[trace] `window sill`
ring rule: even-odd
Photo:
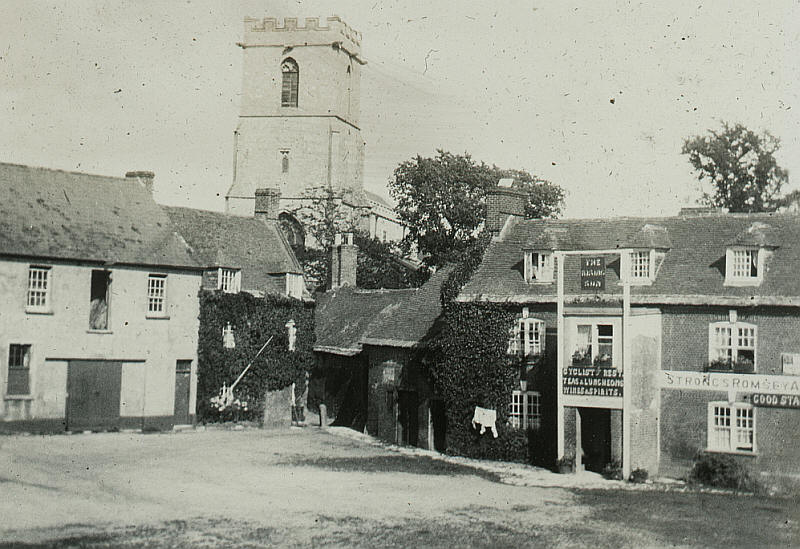
[[[6,395],[4,396],[4,400],[9,401],[31,401],[35,399],[32,395],[28,394],[29,395]]]
[[[169,320],[170,316],[169,315],[161,314],[146,314],[145,317],[146,319],[161,320]]]
[[[534,279],[525,281],[529,284],[538,285],[542,285],[553,284],[555,280],[549,279],[551,280],[541,280]]]
[[[92,334],[113,334],[113,331],[108,329],[104,330],[96,329],[88,329],[85,333]]]
[[[729,287],[747,287],[758,286],[762,283],[762,279],[758,278],[754,278],[752,279],[725,279],[724,286]]]
[[[26,314],[41,315],[54,315],[54,313],[52,309],[41,309],[26,307],[25,312]]]
[[[758,457],[758,453],[754,451],[734,450],[723,450],[707,449],[704,451],[708,453],[721,454],[734,455],[741,456],[754,457]]]
[[[646,279],[640,279],[636,278],[638,279],[631,279],[628,281],[629,285],[634,286],[650,286],[652,285],[654,281],[653,280],[648,278]]]

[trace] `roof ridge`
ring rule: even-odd
[[[106,175],[64,169],[41,166],[35,166],[6,162],[0,162],[0,167],[4,166],[27,169],[31,171],[35,170],[58,173],[63,173],[67,174],[93,178],[112,179],[123,182],[127,180],[124,176]]]

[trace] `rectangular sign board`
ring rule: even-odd
[[[728,392],[740,392],[759,393],[775,395],[795,395],[800,396],[800,377],[794,376],[785,376],[750,374],[724,373],[663,370],[660,385],[664,389],[693,390]]]
[[[563,395],[607,397],[621,398],[623,394],[623,373],[615,368],[608,368],[585,366],[571,366],[563,369]]]
[[[800,409],[800,396],[787,394],[775,394],[755,393],[751,395],[751,403],[755,406],[761,407],[784,408],[791,408]]]
[[[606,270],[604,257],[581,257],[581,267],[580,271],[581,287],[582,290],[589,290],[600,291],[605,290],[605,274]]]

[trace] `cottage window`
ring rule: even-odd
[[[90,312],[89,327],[93,330],[108,330],[109,304],[111,280],[111,272],[104,270],[93,270],[91,274],[90,299]]]
[[[150,274],[148,277],[148,307],[147,311],[149,315],[158,316],[164,315],[166,311],[166,286],[167,276],[160,274]]]
[[[299,67],[293,59],[288,58],[281,65],[282,80],[281,99],[281,107],[298,107]]]
[[[614,326],[610,324],[601,324],[576,324],[575,341],[572,356],[573,365],[604,367],[614,367]]]
[[[709,361],[731,364],[747,364],[751,370],[755,368],[756,358],[757,326],[751,324],[734,321],[712,323],[709,327]]]
[[[533,391],[517,391],[512,391],[512,398],[509,407],[509,423],[515,428],[530,429],[539,429],[541,426],[541,414],[540,393]]]
[[[651,275],[651,255],[649,251],[635,251],[631,253],[631,278],[634,280],[649,280]]]
[[[239,293],[241,285],[241,274],[239,270],[235,269],[220,268],[218,272],[218,289],[226,293]]]
[[[756,425],[755,411],[752,405],[747,403],[709,402],[708,407],[708,431],[707,444],[708,450],[726,452],[746,452],[751,453],[755,451],[755,437]]]
[[[525,252],[524,257],[524,274],[526,282],[553,282],[553,257],[552,253],[546,252]]]
[[[44,266],[30,266],[28,272],[27,309],[34,311],[47,311],[50,306],[50,267]]]
[[[534,318],[529,318],[523,312],[523,317],[517,320],[510,337],[508,349],[508,354],[523,356],[531,356],[543,354],[545,343],[545,325],[544,321]]]
[[[26,395],[30,394],[30,361],[31,345],[27,344],[11,344],[9,347],[8,364],[8,377],[6,394],[10,395]]]
[[[759,248],[753,247],[730,247],[726,252],[726,276],[725,283],[728,285],[756,285],[761,282],[763,275],[763,267],[764,257]]]

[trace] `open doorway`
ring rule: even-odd
[[[606,465],[612,461],[611,436],[611,410],[602,408],[579,408],[581,427],[582,462],[586,470],[600,473]]]

